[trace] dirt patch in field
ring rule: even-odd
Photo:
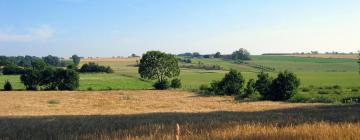
[[[180,91],[167,91],[145,90],[143,91],[76,91],[72,92],[66,91],[58,91],[20,92],[2,92],[0,95],[0,116],[20,116],[57,115],[100,115],[123,114],[155,113],[160,112],[201,112],[224,111],[262,111],[266,110],[288,108],[304,106],[313,106],[318,104],[287,103],[279,102],[253,102],[239,103],[233,100],[233,97],[203,97],[193,93]]]

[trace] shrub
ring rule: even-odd
[[[170,87],[173,88],[181,88],[182,84],[181,86],[181,80],[177,78],[176,78],[172,80],[171,83]]]
[[[152,86],[156,89],[159,90],[164,90],[169,88],[170,86],[168,80],[161,80],[163,81],[159,81],[155,82],[156,83]]]
[[[354,92],[358,92],[360,90],[357,88],[351,88],[351,91]]]
[[[40,76],[39,71],[31,69],[26,69],[22,75],[20,77],[21,82],[23,83],[27,90],[37,90],[38,87],[40,83]]]
[[[104,66],[101,66],[93,62],[88,62],[90,63],[85,64],[81,67],[79,71],[83,73],[97,73],[102,72],[109,73],[113,73],[113,71],[111,67],[107,66],[108,67]]]
[[[6,80],[4,85],[4,89],[5,91],[9,91],[13,90],[12,84],[7,80]]]
[[[75,70],[67,69],[57,69],[56,74],[56,85],[59,91],[60,90],[74,90],[78,88],[79,86],[79,75]]]
[[[327,90],[320,90],[319,89],[318,94],[329,94],[331,93]]]
[[[227,74],[225,76],[221,81],[214,81],[212,82],[210,87],[207,89],[207,93],[209,93],[217,95],[238,95],[240,94],[242,89],[243,89],[244,78],[242,77],[241,73],[236,71],[237,70],[229,70],[231,71]]]
[[[21,81],[25,86],[27,90],[37,90],[39,86],[40,87],[45,87],[45,90],[74,90],[78,88],[79,86],[79,77],[78,73],[74,70],[68,69],[63,69],[59,68],[57,69],[49,67],[42,70],[27,69],[24,74],[23,73],[20,77]]]
[[[255,80],[254,79],[250,79],[247,83],[247,85],[245,89],[243,97],[246,98],[253,94],[255,94],[256,90],[255,85]]]
[[[341,86],[337,85],[335,85],[334,84],[333,89],[341,89]]]
[[[60,100],[56,99],[50,99],[52,100],[48,100],[48,104],[60,104]]]
[[[15,65],[8,65],[2,68],[4,69],[2,71],[3,75],[16,75],[24,73],[24,72],[23,68],[19,67]]]
[[[257,77],[258,78],[255,84],[255,87],[258,92],[264,97],[269,93],[271,84],[272,83],[272,79],[273,78],[269,77],[269,74],[262,72],[258,74]]]
[[[266,99],[278,101],[279,100],[286,100],[291,98],[296,92],[300,84],[300,80],[297,78],[295,74],[287,71],[285,71],[279,73],[277,78],[272,81],[270,88],[270,93],[263,97]]]
[[[303,87],[302,90],[303,92],[307,92],[311,91],[311,89],[307,87]]]

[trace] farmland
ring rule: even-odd
[[[357,139],[359,134],[360,108],[356,105],[305,104],[301,103],[265,102],[249,102],[237,103],[231,96],[219,97],[204,97],[190,92],[180,91],[164,91],[148,90],[124,91],[40,91],[36,92],[24,91],[2,92],[0,100],[0,139],[155,139],[175,139],[177,123],[179,127],[179,138],[184,139]]]

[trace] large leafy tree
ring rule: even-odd
[[[153,80],[156,80],[160,82],[166,81],[169,78],[175,77],[179,75],[180,74],[180,70],[178,65],[178,61],[175,57],[174,55],[168,54],[158,51],[148,51],[147,53],[143,55],[140,61],[138,72],[142,78]]]

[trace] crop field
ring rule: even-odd
[[[245,102],[241,103],[234,101],[232,97],[208,97],[200,96],[194,93],[182,91],[166,91],[146,90],[128,91],[39,91],[35,92],[25,91],[2,92],[0,100],[0,139],[96,139],[175,139],[175,137],[183,139],[285,139],[357,139],[360,134],[360,106],[354,105],[315,104],[297,103],[269,102]]]

